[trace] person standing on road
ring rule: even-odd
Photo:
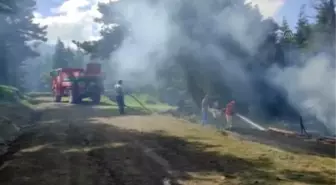
[[[308,135],[308,134],[304,125],[302,116],[300,114],[299,121],[301,133],[303,135],[304,133],[307,137]]]
[[[201,104],[202,110],[202,124],[205,125],[207,123],[208,117],[209,101],[208,95],[206,94],[202,100]]]
[[[124,108],[125,106],[124,99],[124,95],[123,86],[122,88],[123,81],[121,80],[120,79],[114,87],[116,92],[116,101],[118,106],[119,112],[121,115],[125,114]]]
[[[232,101],[227,104],[225,109],[225,113],[227,125],[227,127],[226,125],[227,129],[231,129],[232,127],[233,122],[232,118],[234,114],[234,111],[235,101],[232,100]]]

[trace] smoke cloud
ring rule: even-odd
[[[182,1],[174,0],[164,3],[154,4],[147,1],[120,1],[116,10],[123,15],[130,27],[131,31],[128,39],[124,40],[120,48],[113,54],[113,58],[117,63],[117,74],[118,78],[135,81],[133,74],[138,74],[140,78],[136,78],[136,84],[157,84],[157,69],[165,62],[179,62],[168,60],[183,52],[191,54],[203,65],[211,65],[215,62],[219,63],[223,74],[221,79],[227,83],[235,95],[246,101],[260,97],[252,86],[245,69],[240,66],[247,60],[230,49],[223,49],[222,45],[224,41],[217,40],[221,36],[225,35],[233,41],[239,43],[239,47],[251,56],[255,55],[261,43],[263,43],[266,35],[271,30],[270,25],[257,23],[264,18],[257,14],[253,16],[245,14],[246,10],[241,6],[228,6],[217,12],[212,12],[211,4],[205,1],[191,2],[186,5],[194,8],[192,12],[185,11],[179,20],[173,19],[177,11],[185,5]],[[329,68],[328,60],[321,54],[306,61],[304,66],[289,67],[284,69],[273,67],[269,71],[270,82],[280,87],[286,91],[291,104],[307,119],[313,114],[320,122],[325,123],[330,130],[335,130],[335,76],[334,69]],[[191,36],[182,31],[185,26],[192,29]]]
[[[173,27],[163,6],[157,5],[156,7],[145,2],[136,2],[132,3],[118,3],[117,10],[127,22],[131,33],[128,36],[123,42],[121,46],[117,51],[113,53],[113,59],[116,64],[116,75],[119,79],[123,79],[131,83],[139,85],[154,84],[156,83],[156,70],[158,66],[162,62],[169,57],[169,50],[167,47],[168,42],[172,37]],[[133,82],[135,78],[137,82]]]
[[[319,54],[304,62],[302,66],[298,66],[288,67],[282,70],[276,67],[274,67],[269,71],[272,78],[270,78],[273,83],[285,89],[287,93],[290,102],[302,115],[302,117],[309,121],[313,115],[318,121],[325,124],[331,134],[335,134],[336,125],[335,124],[335,108],[336,104],[335,95],[335,69],[331,67],[330,59],[324,54]]]
[[[238,42],[240,47],[250,55],[254,55],[268,32],[270,28],[252,25],[261,21],[262,16],[257,14],[251,17],[244,14],[244,7],[230,5],[220,11],[213,12],[213,5],[205,1],[190,2],[186,3],[179,0],[172,0],[172,1],[154,4],[147,1],[120,1],[114,10],[121,14],[125,19],[131,31],[129,37],[124,40],[120,48],[112,54],[113,62],[116,69],[116,74],[117,78],[131,81],[138,85],[151,84],[157,84],[157,69],[168,62],[179,62],[171,59],[182,53],[187,53],[193,57],[204,66],[210,65],[215,62],[219,63],[223,71],[223,80],[230,81],[235,90],[242,95],[247,96],[244,92],[248,89],[253,91],[249,84],[248,77],[240,65],[244,59],[243,57],[237,57],[237,53],[233,53],[229,50],[223,50],[223,41],[218,40],[219,37],[224,35],[232,40],[230,42]],[[189,6],[193,8],[192,12],[184,11],[182,16],[178,11],[185,6]],[[185,26],[192,30],[191,35],[184,32]],[[137,82],[134,82],[135,73],[138,75]],[[240,87],[235,86],[240,83]]]

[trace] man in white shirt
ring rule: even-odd
[[[124,98],[124,93],[122,85],[123,81],[121,80],[120,79],[114,87],[116,92],[116,100],[118,107],[120,115],[125,114],[124,107],[125,107]]]

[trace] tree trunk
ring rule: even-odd
[[[0,42],[0,84],[8,85],[8,64],[6,51],[6,47],[5,42]]]

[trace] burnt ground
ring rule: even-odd
[[[105,185],[156,185],[163,184],[166,179],[172,184],[273,184],[335,184],[335,172],[333,168],[335,160],[331,153],[309,147],[297,147],[305,144],[279,138],[253,130],[235,129],[233,131],[242,135],[219,133],[210,128],[206,128],[167,116],[147,115],[135,110],[128,110],[128,116],[119,116],[113,108],[106,106],[76,105],[70,105],[66,103],[54,104],[49,97],[37,97],[37,106],[42,114],[35,127],[18,139],[12,146],[12,153],[5,158],[0,170],[0,185],[7,185],[43,184],[50,185],[56,184],[73,185],[95,185],[100,184]],[[329,145],[325,147],[336,149]]]

